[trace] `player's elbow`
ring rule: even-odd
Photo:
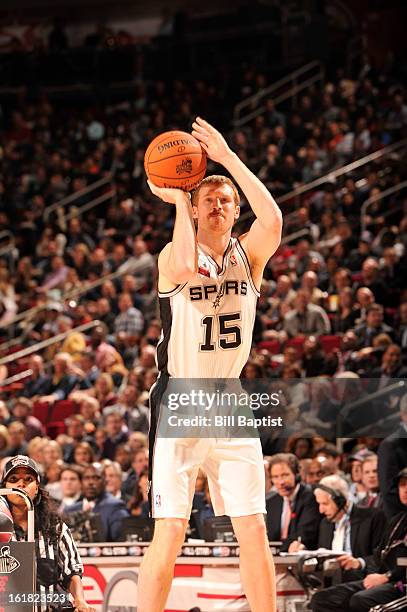
[[[278,209],[273,211],[260,220],[259,221],[264,229],[271,232],[276,235],[280,235],[281,237],[283,224],[283,219],[281,211]]]

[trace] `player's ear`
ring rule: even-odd
[[[192,205],[192,213],[193,219],[198,219],[198,210],[196,206],[194,205]]]
[[[238,205],[235,206],[235,211],[234,218],[237,219],[239,218],[240,214],[240,206]]]

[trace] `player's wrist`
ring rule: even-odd
[[[231,172],[232,172],[234,166],[240,162],[241,163],[239,158],[237,154],[231,149],[228,146],[228,150],[225,153],[220,160],[220,162],[224,167],[226,169]]]
[[[178,191],[175,197],[175,205],[181,207],[190,206],[191,203],[190,194],[181,190],[176,190]]]

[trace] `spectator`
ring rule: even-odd
[[[93,463],[94,461],[94,453],[93,449],[89,443],[84,441],[81,441],[75,445],[73,453],[73,459],[74,464],[80,467],[84,468]]]
[[[314,486],[320,482],[322,478],[328,475],[328,467],[322,457],[315,457],[317,458],[311,459],[305,470],[305,484],[312,486]]]
[[[101,464],[95,463],[85,468],[82,478],[82,487],[83,499],[67,507],[65,511],[67,514],[79,511],[91,511],[100,516],[104,532],[103,537],[103,541],[110,542],[115,542],[123,539],[121,525],[123,519],[130,516],[122,500],[117,499],[111,494],[106,491],[106,483],[103,474],[103,468]]]
[[[355,327],[354,331],[358,339],[358,345],[360,348],[365,347],[372,346],[373,339],[379,334],[386,333],[393,337],[393,329],[383,322],[384,314],[383,307],[380,305],[375,303],[368,306],[366,313],[366,321]]]
[[[8,455],[1,455],[4,456],[27,455],[26,428],[24,424],[17,421],[13,421],[8,427],[9,436],[10,444],[7,450]]]
[[[122,499],[122,493],[121,489],[122,485],[122,470],[120,464],[115,461],[104,460],[104,476],[106,483],[106,490],[113,495],[116,499]]]
[[[82,488],[82,470],[75,466],[65,466],[62,470],[60,475],[61,493],[62,493],[61,504],[59,511],[61,513],[65,512],[65,508],[77,502],[81,498]]]
[[[128,438],[128,431],[125,425],[123,417],[120,413],[115,410],[106,415],[105,420],[105,429],[107,434],[107,438],[104,445],[103,454],[104,457],[113,461],[118,446],[127,442]]]
[[[379,489],[378,468],[378,459],[377,455],[372,453],[364,458],[362,462],[362,479],[361,481],[366,491],[366,496],[358,503],[359,507],[377,508],[382,509],[383,503]]]
[[[45,435],[44,427],[38,419],[32,415],[32,400],[22,397],[16,400],[13,407],[13,419],[24,424],[26,428],[26,441],[30,441],[33,437]]]
[[[291,337],[303,336],[316,334],[317,335],[330,334],[330,323],[326,313],[320,306],[310,303],[310,294],[301,288],[297,293],[295,300],[295,309],[287,313],[284,322],[284,331]]]
[[[32,370],[32,374],[24,384],[22,396],[35,399],[45,394],[45,390],[48,385],[48,379],[45,374],[43,358],[39,355],[33,354],[29,360],[28,367]]]
[[[74,388],[77,383],[77,377],[72,372],[72,357],[67,353],[61,353],[56,353],[53,363],[53,375],[48,377],[44,389],[45,395],[40,396],[39,401],[52,404],[59,400],[67,399],[68,396]]]

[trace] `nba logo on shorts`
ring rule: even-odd
[[[161,498],[160,494],[157,494],[155,497],[155,504],[157,508],[161,507]]]

